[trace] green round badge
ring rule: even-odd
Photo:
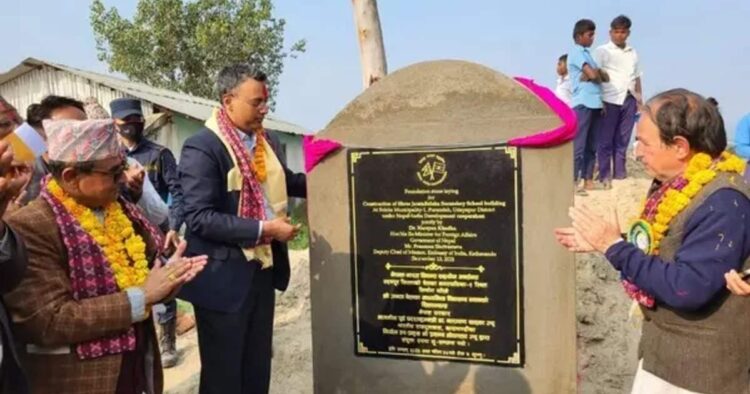
[[[644,220],[637,220],[631,227],[628,233],[628,242],[636,246],[646,254],[651,254],[653,250],[653,229],[650,223]]]

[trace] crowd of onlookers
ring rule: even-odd
[[[612,180],[627,178],[626,160],[635,124],[639,117],[644,100],[642,86],[642,72],[637,51],[628,44],[632,22],[626,15],[619,15],[610,22],[609,42],[592,49],[595,38],[596,24],[591,20],[583,19],[576,22],[573,32],[574,46],[569,52],[559,57],[557,65],[558,78],[555,93],[563,101],[573,108],[578,118],[578,127],[574,143],[574,177],[577,195],[587,195],[589,190],[597,188],[607,190],[612,189]],[[750,113],[740,120],[734,136],[734,149],[739,156],[750,160]],[[708,96],[707,101],[718,108],[719,104],[715,98]]]
[[[243,63],[226,66],[216,77],[217,96],[221,101],[201,129],[183,143],[179,166],[170,150],[147,139],[147,119],[138,100],[126,97],[110,101],[108,112],[93,97],[84,101],[52,94],[28,108],[25,119],[0,96],[0,140],[0,168],[0,393],[27,394],[162,394],[164,370],[180,361],[175,344],[176,296],[190,303],[194,311],[201,363],[200,393],[269,392],[275,291],[288,287],[290,271],[286,243],[295,238],[301,229],[288,218],[288,197],[306,197],[306,176],[288,170],[278,137],[262,127],[268,108],[267,76],[255,66]],[[16,157],[16,153],[28,151],[38,141],[37,151]],[[161,326],[161,340],[156,336],[155,321]],[[210,268],[202,272],[210,258]],[[184,227],[184,240],[178,233]]]
[[[583,19],[576,22],[573,32],[574,46],[569,52],[559,58],[557,66],[558,80],[556,92],[559,97],[571,106],[577,115],[578,127],[574,143],[574,176],[577,194],[586,195],[588,190],[595,188],[594,177],[596,167],[601,189],[612,189],[612,179],[623,179],[627,177],[626,163],[628,147],[639,108],[643,103],[640,66],[637,51],[627,43],[632,23],[628,17],[621,15],[613,19],[610,25],[610,42],[591,50],[595,38],[596,24],[591,20]]]

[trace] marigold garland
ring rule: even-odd
[[[96,217],[92,210],[78,203],[64,191],[54,179],[50,179],[47,185],[48,190],[68,211],[78,222],[83,230],[88,233],[101,249],[114,274],[118,287],[122,289],[138,286],[144,283],[149,271],[146,253],[146,245],[142,237],[135,233],[132,223],[126,215],[118,202],[111,203],[104,208],[104,223]]]
[[[703,187],[717,176],[717,172],[725,172],[743,174],[747,163],[737,156],[725,151],[718,160],[713,160],[708,154],[702,153],[697,154],[691,159],[683,176],[688,183],[680,189],[671,189],[667,190],[658,205],[652,226],[653,230],[653,249],[658,255],[659,245],[669,229],[670,222],[684,209],[688,206],[694,196],[698,194]]]
[[[724,152],[715,160],[703,152],[692,157],[683,175],[673,179],[649,196],[644,203],[640,219],[634,222],[628,233],[628,240],[647,254],[659,255],[659,246],[669,229],[671,221],[690,204],[691,200],[701,191],[703,187],[717,176],[717,172],[744,174],[746,165],[745,161],[734,155]],[[622,283],[626,292],[636,303],[648,308],[653,308],[656,300],[650,295],[640,289],[627,278],[623,278]],[[734,183],[734,174],[729,180]]]
[[[263,131],[256,134],[256,145],[252,163],[252,169],[255,174],[257,179],[259,183],[263,183],[267,180],[266,157],[266,151],[265,147],[266,141]]]

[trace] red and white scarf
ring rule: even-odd
[[[266,220],[264,201],[262,186],[258,180],[253,170],[251,157],[249,151],[242,142],[235,127],[223,107],[217,112],[217,121],[219,132],[225,141],[227,141],[232,150],[233,155],[236,159],[242,179],[242,184],[238,214],[242,218],[248,218],[258,220]],[[258,141],[257,145],[258,149],[263,145],[259,140],[265,138],[265,132],[261,131],[256,134]],[[266,244],[270,243],[270,239],[263,239],[261,244]]]

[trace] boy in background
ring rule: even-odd
[[[601,83],[609,81],[608,75],[598,67],[589,50],[594,41],[596,27],[593,21],[586,19],[581,19],[574,25],[573,36],[575,45],[570,51],[567,56],[569,76],[572,88],[572,99],[571,104],[577,116],[578,122],[578,127],[574,142],[574,181],[576,185],[576,193],[580,195],[587,195],[587,190],[593,189],[593,176],[596,157],[596,137],[595,132],[603,106]]]
[[[567,68],[567,54],[563,54],[558,60],[556,70],[558,76],[557,81],[555,92],[556,96],[570,107],[572,100],[572,90]]]
[[[604,109],[597,133],[597,157],[599,172],[599,178],[605,189],[612,189],[612,179],[625,179],[627,175],[626,165],[627,151],[635,124],[637,110],[642,104],[641,72],[639,64],[639,59],[636,50],[627,43],[630,33],[632,22],[627,16],[621,15],[613,19],[610,26],[610,42],[597,48],[595,52],[595,58],[598,64],[609,76],[610,81],[602,84],[602,98]]]

